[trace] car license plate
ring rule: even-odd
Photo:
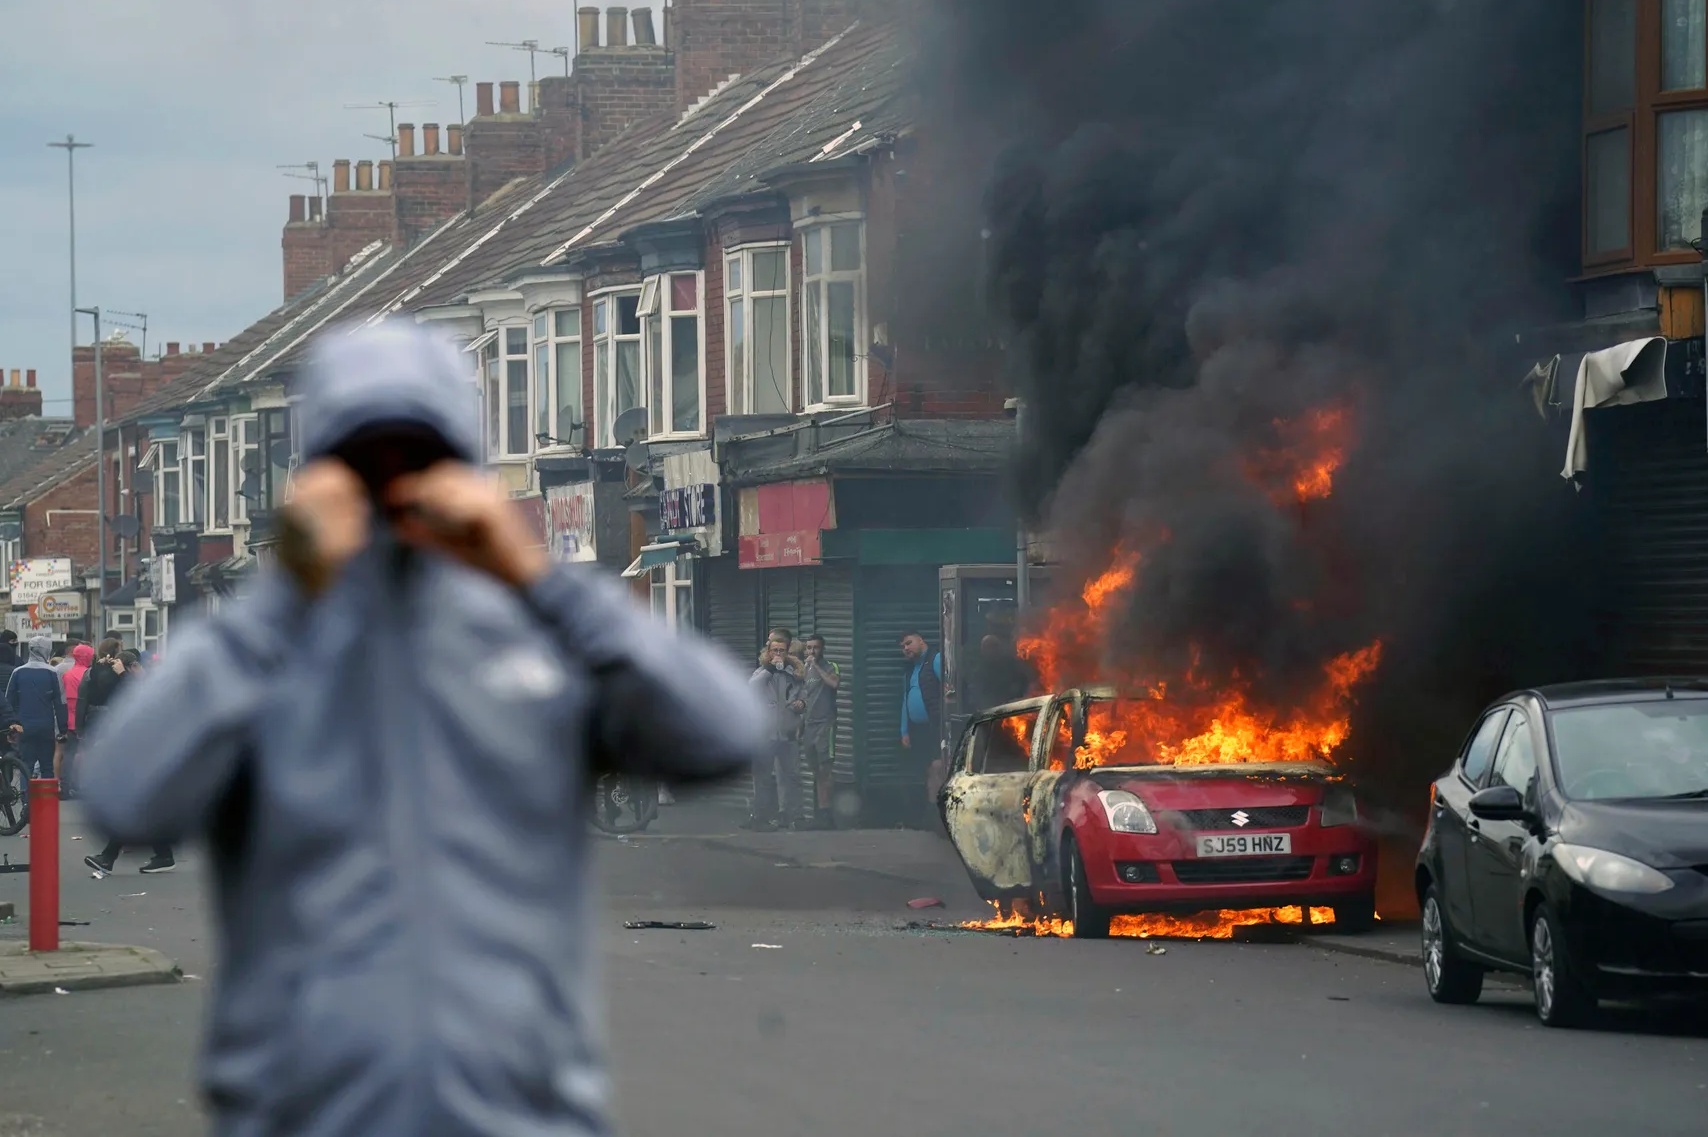
[[[1201,858],[1258,855],[1291,854],[1291,835],[1286,833],[1210,835],[1197,837],[1197,855]]]

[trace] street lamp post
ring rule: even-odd
[[[106,582],[107,547],[106,542],[106,509],[104,444],[105,426],[104,386],[101,320],[101,308],[76,308],[73,314],[82,313],[92,316],[94,327],[95,427],[97,448],[97,492],[98,500],[97,519],[98,549],[97,566],[98,580],[97,595],[102,608],[101,621],[105,620],[104,609]]]
[[[67,153],[68,165],[69,258],[70,264],[69,278],[71,337],[71,349],[74,355],[76,343],[77,288],[76,283],[74,159],[77,149],[91,148],[93,144],[78,142],[73,135],[68,134],[64,141],[47,143],[48,147],[64,149]]]

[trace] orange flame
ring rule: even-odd
[[[1260,925],[1326,926],[1334,923],[1334,913],[1331,907],[1311,907],[1288,906],[1268,909],[1210,911],[1188,915],[1149,914],[1116,916],[1111,921],[1111,936],[1143,939],[1162,938],[1197,940],[1225,940],[1233,938],[1236,928]],[[1004,931],[1040,937],[1072,937],[1074,929],[1072,921],[1054,917],[1033,917],[993,902],[997,914],[992,919],[962,922],[959,926],[967,930]]]
[[[1093,682],[1114,683],[1124,697],[1093,704],[1082,745],[1072,754],[1072,764],[1080,768],[1119,764],[1206,765],[1210,764],[1328,760],[1350,735],[1350,710],[1355,689],[1379,667],[1383,646],[1380,640],[1323,663],[1321,682],[1294,707],[1259,707],[1252,697],[1252,676],[1237,673],[1214,680],[1201,674],[1195,657],[1182,676],[1149,674],[1142,667],[1111,672],[1105,649],[1117,608],[1140,580],[1142,554],[1124,545],[1113,552],[1108,567],[1084,585],[1078,597],[1048,610],[1040,627],[1020,638],[1019,653],[1033,666],[1044,689],[1054,692]],[[1328,496],[1350,443],[1353,416],[1347,407],[1328,407],[1274,425],[1287,449],[1262,453],[1250,472],[1264,484],[1287,486],[1285,497],[1300,503]],[[1066,738],[1056,739],[1051,765],[1059,770],[1068,764]]]

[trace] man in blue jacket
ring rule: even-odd
[[[21,728],[18,753],[34,778],[50,778],[56,776],[55,765],[59,744],[67,730],[67,711],[60,677],[51,664],[52,636],[39,631],[28,639],[28,660],[15,668],[7,684],[5,701],[12,709]]]
[[[603,771],[695,781],[748,769],[764,743],[765,720],[734,664],[702,641],[662,629],[613,582],[577,565],[553,565],[502,488],[471,466],[479,451],[477,404],[464,357],[412,325],[393,322],[351,333],[332,331],[316,347],[300,386],[301,467],[281,515],[280,566],[200,626],[182,632],[142,688],[105,712],[90,741],[84,789],[91,819],[117,841],[139,844],[205,834],[214,865],[222,950],[201,1077],[222,1137],[484,1137],[605,1135],[610,1129],[599,1010],[594,994],[586,818],[592,781]]]

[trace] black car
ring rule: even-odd
[[[1519,692],[1502,699],[1481,715],[1452,769],[1432,785],[1430,823],[1416,866],[1426,981],[1434,1000],[1468,1004],[1479,998],[1486,970],[1531,975],[1538,1016],[1549,1026],[1571,1025],[1589,1019],[1601,998],[1708,990],[1708,679],[1658,679],[1571,684]]]

